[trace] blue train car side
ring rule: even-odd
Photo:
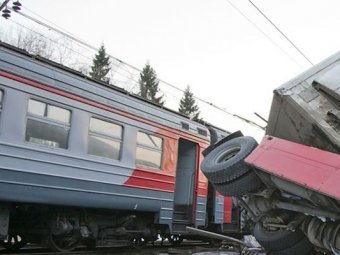
[[[208,182],[199,169],[203,150],[210,145],[210,132],[207,127],[170,111],[144,101],[121,90],[98,83],[66,68],[45,60],[33,57],[7,45],[0,45],[0,97],[1,101],[0,126],[0,222],[0,237],[3,246],[10,249],[20,248],[27,242],[37,242],[58,251],[71,250],[81,242],[90,247],[98,243],[105,245],[120,242],[141,243],[154,240],[160,236],[167,237],[174,243],[181,240],[180,236],[185,235],[185,226],[189,225],[202,228],[207,226]]]

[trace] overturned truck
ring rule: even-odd
[[[239,204],[247,210],[253,229],[254,236],[270,255],[295,255],[313,254],[318,251],[327,254],[340,254],[340,110],[340,52],[278,88],[274,92],[274,96],[265,136],[259,146],[253,138],[240,136],[232,139],[225,138],[225,142],[212,150],[206,157],[201,166],[202,170],[218,191],[225,196],[234,196],[238,197]]]

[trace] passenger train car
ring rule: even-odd
[[[0,237],[2,245],[8,249],[17,249],[29,242],[38,243],[58,251],[69,251],[81,243],[93,248],[96,244],[105,245],[129,242],[138,245],[161,236],[166,237],[173,243],[180,242],[182,236],[186,235],[185,226],[204,228],[213,226],[221,231],[231,222],[231,198],[225,198],[208,189],[208,182],[199,168],[202,158],[202,151],[211,144],[210,132],[214,131],[215,140],[219,140],[223,131],[194,122],[176,113],[130,95],[125,91],[93,80],[73,70],[41,58],[32,56],[18,49],[5,44],[0,44],[0,99],[1,103],[0,122]]]

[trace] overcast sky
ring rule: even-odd
[[[25,12],[32,11],[51,21],[92,45],[98,47],[103,43],[110,54],[128,63],[141,69],[148,60],[161,79],[171,83],[183,89],[189,84],[195,95],[224,108],[230,112],[245,116],[253,116],[254,111],[268,119],[273,90],[311,66],[255,9],[248,0],[175,0],[99,0],[95,1],[83,0],[21,0]],[[337,26],[340,22],[340,0],[254,0],[254,2],[300,49],[314,64],[340,50],[340,31]],[[218,117],[214,124],[235,132],[235,127]],[[247,19],[238,12],[231,3],[246,15]],[[261,33],[253,24],[262,30]]]

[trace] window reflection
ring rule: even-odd
[[[28,105],[28,110],[26,128],[25,140],[29,142],[56,148],[62,148],[66,149],[68,146],[68,140],[70,125],[70,119],[71,113],[70,111],[60,107],[50,105],[36,100],[30,99]]]
[[[161,168],[163,139],[159,137],[147,133],[141,132],[139,131],[137,135],[136,161],[136,164],[148,167],[157,168]]]
[[[118,125],[105,121],[94,118],[91,118],[90,123],[90,130],[94,132],[97,132],[111,136],[120,137],[121,137],[122,133],[122,126]]]
[[[90,134],[89,139],[89,144],[88,153],[92,155],[100,156],[119,160],[120,150],[120,142],[111,140],[109,139],[98,137]]]
[[[121,146],[122,140],[123,127],[119,125],[109,122],[95,118],[91,118],[90,121],[88,141],[88,153],[92,155],[104,157],[118,160],[120,157]]]
[[[145,145],[149,147],[160,149],[161,149],[162,145],[162,139],[160,138],[146,133],[138,132],[137,136],[137,140],[138,144]]]
[[[44,116],[45,114],[45,112],[46,104],[38,101],[33,100],[29,100],[28,108],[28,112],[31,114],[37,115],[40,116]]]
[[[63,109],[59,107],[48,105],[47,117],[53,119],[57,121],[68,123],[70,122],[70,111]]]

